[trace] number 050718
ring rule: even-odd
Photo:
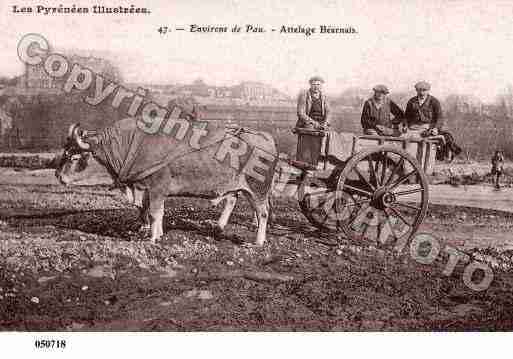
[[[66,346],[66,340],[58,340],[42,339],[38,339],[36,340],[35,341],[35,347],[38,349],[64,349]]]

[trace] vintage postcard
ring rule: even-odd
[[[67,332],[328,332],[401,332],[510,331],[513,327],[512,221],[513,217],[513,3],[499,0],[410,1],[388,0],[342,1],[145,0],[95,1],[1,1],[0,16],[0,330],[7,333],[48,332],[31,343],[38,350],[67,351]]]

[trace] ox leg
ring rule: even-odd
[[[227,224],[235,206],[237,201],[237,194],[233,193],[235,194],[232,194],[226,195],[226,200],[224,209],[218,221],[218,226],[221,231],[225,228]]]
[[[269,202],[267,198],[263,201],[259,201],[255,204],[256,208],[256,212],[258,221],[258,227],[256,239],[256,246],[263,246],[266,239],[266,232],[269,215]]]
[[[257,227],[259,222],[258,217],[257,211],[255,209],[254,213],[253,220],[252,224],[256,227]]]
[[[273,209],[273,205],[270,196],[268,199],[268,220],[267,224],[272,226],[272,222],[274,221]],[[257,210],[255,210],[254,213],[253,221],[253,225],[257,227],[259,222]]]
[[[141,190],[135,189],[135,196],[138,200],[136,202],[139,208],[139,218],[142,223],[139,231],[144,232],[150,230],[151,226],[150,227],[149,204],[149,195],[147,190]]]
[[[139,218],[142,223],[140,227],[139,226],[139,231],[141,232],[150,230],[151,226],[150,225],[150,217],[147,208],[140,208],[139,211]]]
[[[274,220],[275,222],[274,206],[273,204],[271,195],[270,194],[267,200],[268,202],[268,225],[272,227]]]
[[[155,242],[163,235],[163,225],[164,205],[165,197],[161,195],[156,195],[152,196],[150,193],[149,204],[149,215],[151,231],[151,236],[150,241]]]
[[[268,196],[263,199],[257,199],[249,193],[244,192],[249,202],[253,208],[255,212],[258,226],[256,239],[255,244],[262,247],[265,242],[266,238],[266,234],[268,219],[269,215],[270,203]]]

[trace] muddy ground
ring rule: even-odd
[[[509,330],[513,328],[513,276],[510,268],[513,246],[509,245],[513,214],[507,212],[433,203],[421,230],[434,234],[442,244],[460,248],[473,258],[491,263],[495,277],[489,289],[479,292],[468,289],[462,281],[463,265],[458,265],[450,278],[442,274],[448,256],[442,256],[432,265],[419,264],[411,258],[407,249],[401,255],[388,246],[351,242],[338,235],[329,235],[318,232],[305,220],[294,201],[283,198],[276,199],[275,221],[263,249],[243,246],[255,238],[251,212],[244,201],[238,204],[226,235],[214,236],[213,224],[222,210],[201,199],[171,198],[166,202],[165,236],[161,243],[150,244],[138,230],[137,210],[124,203],[119,193],[100,186],[67,188],[34,180],[26,181],[26,173],[20,172],[20,184],[0,184],[0,329],[5,330],[49,330],[102,331],[106,330],[239,331],[267,330],[334,331],[373,330]]]

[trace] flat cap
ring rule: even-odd
[[[431,87],[429,83],[425,81],[421,81],[415,84],[415,89],[420,90],[430,90]]]
[[[323,83],[325,82],[323,78],[319,76],[314,76],[309,79],[309,83],[311,83],[315,81],[317,81]]]
[[[384,85],[381,84],[374,86],[373,89],[375,92],[381,92],[385,94],[388,94],[389,92],[388,88]]]

